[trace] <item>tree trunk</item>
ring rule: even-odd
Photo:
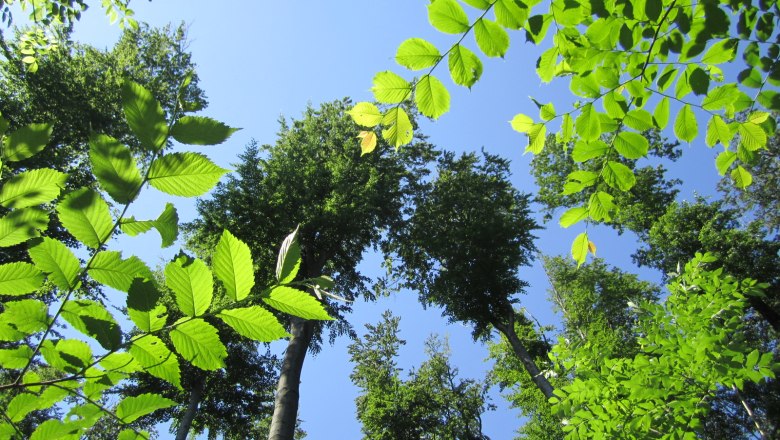
[[[776,332],[780,332],[780,315],[768,304],[760,298],[749,296],[748,298],[748,302],[770,325]],[[775,292],[770,293],[766,292],[770,295]]]
[[[518,338],[514,330],[513,320],[510,318],[510,325],[499,323],[493,323],[494,327],[500,331],[508,340],[515,354],[522,363],[536,385],[548,399],[553,396],[554,388],[538,368],[534,360],[528,352],[521,340]]]
[[[291,324],[291,336],[284,358],[280,373],[269,434],[269,440],[293,440],[296,426],[298,409],[300,377],[305,357],[312,339],[315,322],[293,317]]]
[[[194,383],[194,385],[190,393],[188,407],[180,421],[177,429],[176,440],[186,440],[190,430],[193,421],[197,413],[198,407],[201,401],[205,387],[205,378],[201,375]]]

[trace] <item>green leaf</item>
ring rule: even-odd
[[[614,140],[614,147],[619,154],[628,159],[638,159],[647,155],[649,147],[649,144],[646,138],[640,134],[636,133],[623,131],[623,132],[618,133]]]
[[[37,208],[14,209],[7,215],[0,219],[0,247],[14,246],[41,235],[39,231],[45,231],[49,224],[49,213],[43,209]]]
[[[175,401],[168,399],[156,394],[148,393],[137,396],[132,396],[124,398],[117,406],[115,412],[116,416],[124,423],[130,423],[145,415],[149,414],[159,409],[172,407],[176,405]]]
[[[588,238],[587,233],[581,232],[575,239],[572,244],[571,253],[572,257],[577,263],[578,268],[585,262],[589,248],[589,244],[590,242]]]
[[[244,243],[231,234],[228,230],[224,230],[212,258],[212,267],[215,275],[223,284],[230,298],[235,301],[240,301],[246,298],[254,285],[254,272],[252,259],[249,247]]]
[[[740,137],[740,143],[747,149],[751,151],[755,151],[766,147],[767,143],[767,136],[763,129],[758,125],[750,122],[739,123],[738,130]]]
[[[537,74],[542,81],[542,82],[547,83],[551,81],[555,73],[557,58],[559,53],[558,48],[555,46],[548,49],[538,58],[536,68]]]
[[[294,231],[286,236],[281,245],[277,258],[277,262],[275,271],[276,279],[279,284],[284,284],[293,281],[297,275],[301,262],[301,250],[297,238],[298,226]]]
[[[384,71],[376,74],[373,81],[372,91],[376,100],[381,103],[388,104],[396,104],[402,102],[411,95],[411,85],[401,77],[390,71]]]
[[[41,351],[47,363],[57,370],[72,374],[77,373],[87,368],[92,363],[92,352],[88,344],[84,341],[73,339],[61,339],[54,344],[47,339],[41,347]]]
[[[240,308],[224,310],[216,315],[228,325],[241,335],[250,339],[262,342],[270,342],[289,335],[273,314],[259,306],[253,306],[245,308]]]
[[[103,358],[100,362],[100,366],[104,368],[106,371],[113,372],[125,373],[129,374],[143,370],[141,366],[129,352],[112,352]]]
[[[731,177],[736,187],[743,189],[751,185],[753,179],[751,174],[740,165],[738,165],[731,173]]]
[[[484,10],[488,8],[493,3],[492,1],[484,0],[464,0],[464,2],[475,8]]]
[[[535,124],[534,123],[533,119],[526,115],[520,113],[514,116],[510,123],[513,129],[521,133],[528,133]]]
[[[122,88],[122,102],[123,110],[129,126],[144,148],[150,151],[158,151],[163,147],[168,134],[168,128],[161,105],[150,92],[140,85],[131,81],[124,81]]]
[[[737,157],[736,153],[731,151],[726,150],[720,153],[716,158],[716,167],[720,175],[724,176],[727,171],[734,162]]]
[[[204,370],[216,370],[225,366],[223,361],[227,355],[226,349],[220,340],[216,328],[201,319],[195,318],[176,325],[170,333],[171,340],[176,350],[182,357],[193,365]]]
[[[107,204],[97,191],[87,188],[81,188],[70,193],[64,197],[57,207],[59,218],[65,228],[78,240],[90,247],[96,249],[107,241],[113,229],[114,223]]]
[[[22,393],[13,397],[9,403],[5,411],[6,416],[14,423],[20,422],[31,412],[36,410],[39,398],[35,395],[30,393]]]
[[[40,424],[31,435],[29,440],[51,440],[65,438],[71,439],[74,438],[78,438],[78,434],[81,429],[76,423],[63,423],[61,420],[51,419]]]
[[[559,141],[563,143],[567,143],[571,141],[573,137],[574,131],[574,123],[572,119],[569,114],[564,114],[562,118],[561,127],[557,137]]]
[[[544,147],[546,139],[546,126],[543,124],[535,124],[528,132],[529,141],[529,145],[526,147],[525,152],[530,152],[533,154],[537,154],[541,153]]]
[[[104,135],[92,135],[89,141],[90,148],[89,155],[93,172],[101,186],[115,201],[121,204],[126,204],[134,200],[141,186],[142,178],[130,150],[112,137]]]
[[[158,337],[151,335],[145,335],[134,341],[130,348],[130,352],[134,359],[150,374],[166,381],[181,389],[180,374],[180,368],[176,358]]]
[[[42,286],[44,279],[43,273],[31,264],[23,262],[14,262],[0,265],[0,295],[16,296],[34,292]]]
[[[395,59],[397,63],[406,68],[412,70],[418,70],[428,68],[433,66],[441,59],[441,55],[437,47],[425,40],[420,38],[411,38],[404,41],[398,48]],[[372,125],[361,124],[359,125],[373,126],[379,123],[379,121]]]
[[[597,140],[602,133],[601,127],[601,123],[598,112],[593,109],[592,104],[587,104],[581,108],[580,114],[575,121],[575,129],[577,133],[584,141],[588,142]]]
[[[592,142],[577,141],[572,152],[572,159],[576,162],[582,162],[605,155],[609,149],[609,146],[604,142],[600,140],[597,140]]]
[[[383,116],[379,110],[374,104],[367,102],[358,102],[352,109],[347,112],[352,118],[356,124],[367,127],[374,127],[381,123]]]
[[[121,230],[131,236],[135,236],[148,231],[154,227],[160,235],[162,240],[161,247],[165,248],[170,246],[177,240],[179,231],[178,214],[174,205],[169,202],[163,211],[156,220],[138,221],[133,217],[121,219],[120,226]]]
[[[687,142],[691,142],[698,134],[698,125],[694,114],[690,106],[685,104],[675,119],[674,130],[675,135],[681,140]]]
[[[23,345],[16,348],[8,349],[0,349],[0,366],[4,369],[21,369],[26,366],[33,355],[33,350],[29,346]]]
[[[670,115],[670,108],[669,99],[665,96],[658,104],[655,109],[653,113],[653,121],[655,126],[662,130],[665,129],[668,123]]]
[[[638,131],[644,131],[653,128],[653,124],[652,117],[650,113],[642,109],[638,109],[636,110],[632,110],[627,113],[623,121],[627,126],[634,129]]]
[[[42,168],[23,172],[12,177],[5,182],[0,190],[0,205],[9,208],[23,208],[49,202],[58,197],[62,188],[64,188],[65,182],[67,178],[67,174],[55,170]]]
[[[588,209],[584,207],[575,207],[566,211],[561,217],[559,221],[560,227],[567,228],[587,218],[588,216]]]
[[[78,331],[97,340],[100,345],[107,350],[112,351],[117,349],[121,346],[122,334],[121,329],[116,322],[110,312],[107,311],[103,305],[95,301],[87,300],[69,300],[63,306],[62,313],[62,317]]]
[[[557,116],[553,103],[549,103],[540,107],[540,117],[542,120],[549,121]]]
[[[528,8],[521,8],[515,0],[496,0],[494,6],[495,17],[497,22],[502,26],[509,29],[518,30],[522,28],[528,18]]]
[[[291,315],[306,319],[321,320],[332,320],[323,307],[322,303],[307,293],[299,290],[284,286],[279,286],[272,289],[268,297],[264,297],[263,301],[275,309]]]
[[[481,76],[483,69],[481,60],[470,50],[459,44],[453,47],[450,52],[448,58],[448,64],[451,77],[456,84],[470,88],[478,81]]]
[[[628,105],[624,97],[619,93],[615,91],[610,92],[605,94],[602,101],[604,109],[611,118],[616,119],[622,119],[625,117],[628,110]]]
[[[719,41],[710,47],[705,53],[701,59],[703,63],[714,65],[732,61],[736,55],[737,45],[739,40],[735,39],[725,39]]]
[[[33,263],[42,271],[49,274],[48,278],[53,283],[62,291],[67,291],[78,284],[77,279],[80,269],[80,262],[66,245],[59,241],[48,237],[44,237],[31,247],[28,252]]]
[[[116,440],[148,440],[152,437],[145,431],[141,431],[142,434],[139,434],[135,431],[131,429],[125,429],[120,432]]]
[[[426,75],[416,84],[415,93],[415,101],[421,113],[426,116],[435,119],[448,111],[450,104],[450,96],[445,86],[436,78],[430,75]]]
[[[734,133],[719,115],[713,115],[708,122],[705,138],[705,143],[711,147],[719,142],[725,146],[729,145],[733,137]]]
[[[509,47],[510,40],[508,34],[501,26],[494,22],[483,17],[476,22],[474,28],[474,33],[476,42],[480,50],[488,57],[503,57],[506,53]]]
[[[711,89],[702,100],[702,106],[705,110],[712,111],[721,110],[734,103],[739,97],[739,91],[736,84],[731,83]]]
[[[43,150],[49,142],[52,132],[54,126],[50,123],[34,123],[22,127],[4,137],[3,142],[3,160],[10,162],[20,161],[31,157]]]
[[[151,271],[145,263],[134,255],[123,261],[121,252],[115,251],[103,251],[96,254],[91,263],[88,272],[92,278],[101,283],[123,292],[128,292],[134,278],[139,278],[147,280],[152,280],[153,276]]]
[[[133,322],[141,331],[148,332],[153,332],[162,329],[166,323],[166,307],[158,304],[161,295],[153,281],[139,278],[135,278],[132,282],[128,290],[127,303],[127,311],[128,315]]]
[[[222,143],[228,139],[231,135],[241,129],[230,127],[223,123],[207,117],[199,116],[184,116],[177,120],[171,130],[171,136],[177,141],[183,144],[194,145],[217,145]]]
[[[632,170],[622,163],[614,161],[607,161],[602,172],[603,179],[609,186],[622,191],[627,191],[631,189],[637,181]]]
[[[227,170],[216,165],[208,158],[202,154],[191,152],[169,154],[155,160],[150,169],[148,179],[151,186],[163,192],[176,196],[191,197],[203,195],[213,187]]]
[[[411,142],[413,138],[413,127],[409,118],[405,110],[399,107],[394,107],[387,111],[383,119],[383,125],[389,127],[382,131],[382,135],[385,140],[396,149]]]
[[[166,284],[175,294],[176,302],[181,312],[190,317],[200,316],[208,310],[213,297],[213,278],[211,272],[203,261],[199,259],[194,259],[181,255],[165,267]]]
[[[450,34],[457,34],[465,32],[469,29],[469,21],[466,14],[460,5],[456,0],[435,0],[428,5],[428,16],[430,24],[439,31]]]
[[[602,191],[598,191],[591,195],[589,200],[588,207],[589,214],[592,219],[596,221],[611,221],[611,213],[617,208],[613,201],[614,197],[607,193]]]

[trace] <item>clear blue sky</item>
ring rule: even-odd
[[[252,137],[263,143],[274,143],[278,116],[298,117],[306,106],[349,96],[356,100],[371,100],[371,79],[376,72],[389,69],[412,78],[392,60],[399,42],[411,37],[425,37],[445,50],[456,38],[437,33],[429,26],[424,1],[401,0],[260,2],[256,1],[217,2],[173,0],[135,1],[130,4],[136,11],[136,18],[156,26],[183,21],[189,25],[190,49],[210,104],[205,114],[242,129],[224,145],[201,150],[227,169]],[[527,96],[564,108],[570,99],[565,81],[543,86],[533,71],[540,50],[525,42],[524,34],[515,32],[507,58],[486,60],[482,79],[471,91],[453,85],[444,69],[437,73],[452,92],[452,110],[438,121],[422,123],[422,129],[437,146],[456,151],[486,150],[512,159],[513,182],[521,191],[535,191],[529,171],[530,157],[521,155],[527,139],[512,130],[507,122],[518,112],[535,116],[537,111]],[[358,391],[349,380],[351,369],[346,349],[349,341],[343,338],[317,356],[308,356],[304,366],[299,414],[309,439],[359,439],[360,427],[355,418],[354,399]],[[361,335],[364,323],[377,323],[383,310],[390,309],[401,316],[401,337],[409,342],[401,351],[400,367],[418,366],[423,359],[423,341],[432,331],[449,337],[454,361],[463,376],[481,378],[489,368],[485,348],[472,342],[469,329],[459,325],[448,325],[437,310],[422,311],[411,291],[372,304],[356,303],[350,320]],[[103,48],[113,46],[120,30],[109,25],[96,4],[76,26],[76,39]],[[678,173],[694,174],[703,193],[710,193],[717,176],[708,150],[698,141],[679,164],[671,166]],[[522,304],[544,323],[556,323],[551,307],[546,301],[546,283],[539,264],[521,270],[521,276],[532,284]],[[602,228],[594,232],[600,255],[612,264],[630,268],[628,256],[636,246],[632,239]],[[483,416],[485,433],[495,440],[509,439],[521,422],[494,389],[492,396],[499,409]],[[537,246],[546,254],[567,254],[572,239],[582,229],[562,230],[553,222],[540,232]],[[147,239],[124,241],[119,245],[128,253],[136,253],[155,265],[172,252],[149,253],[160,240],[150,233]],[[168,199],[149,189],[135,214],[139,217],[155,217]],[[181,221],[191,220],[195,215],[192,201],[176,199]],[[360,266],[368,276],[382,273],[375,258],[369,258]],[[657,279],[657,273],[641,272],[646,279]],[[692,189],[686,188],[682,198],[692,198]],[[281,351],[285,344],[274,344]]]

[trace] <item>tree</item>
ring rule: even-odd
[[[398,338],[399,318],[386,311],[377,325],[366,324],[368,333],[351,344],[348,349],[354,366],[350,378],[363,392],[356,400],[358,418],[363,425],[364,439],[430,439],[441,438],[467,440],[486,439],[482,432],[481,414],[491,406],[486,404],[487,383],[468,379],[458,379],[458,370],[450,365],[449,356],[450,352],[446,340],[433,336],[426,341],[426,352],[428,359],[416,370],[410,370],[408,380],[401,377],[402,370],[396,364],[399,347],[406,342]]]
[[[188,226],[191,247],[202,251],[212,248],[219,230],[229,229],[249,245],[256,259],[255,274],[259,287],[274,279],[274,249],[279,240],[296,227],[301,256],[300,276],[308,278],[332,277],[335,282],[323,282],[324,289],[310,290],[313,297],[325,290],[351,301],[359,297],[373,298],[366,279],[355,269],[365,249],[380,244],[384,230],[395,230],[408,208],[408,201],[426,171],[425,166],[433,155],[432,147],[419,138],[411,147],[396,152],[384,141],[376,146],[376,154],[363,156],[354,142],[359,132],[345,111],[352,105],[347,99],[324,104],[319,108],[308,107],[301,120],[280,121],[280,131],[275,145],[249,144],[236,167],[236,176],[217,186],[211,199],[198,201],[199,219]],[[323,328],[319,323],[306,319],[292,319],[289,323],[290,343],[283,359],[269,439],[292,439],[297,413],[300,375],[307,350],[319,350]],[[333,302],[323,297],[317,298],[335,320],[326,324],[330,331],[331,340],[341,334],[355,334],[342,314],[351,307],[345,302]],[[253,292],[253,298],[265,297],[262,288]]]

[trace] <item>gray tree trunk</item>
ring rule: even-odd
[[[494,323],[494,327],[506,336],[515,354],[523,365],[535,384],[548,399],[553,396],[554,387],[550,383],[537,366],[534,360],[514,331],[514,326],[510,320],[510,325],[499,323]]]
[[[190,393],[188,407],[180,421],[177,429],[176,440],[186,440],[190,430],[193,421],[197,413],[198,407],[201,401],[205,387],[205,377],[201,376],[195,383]]]

